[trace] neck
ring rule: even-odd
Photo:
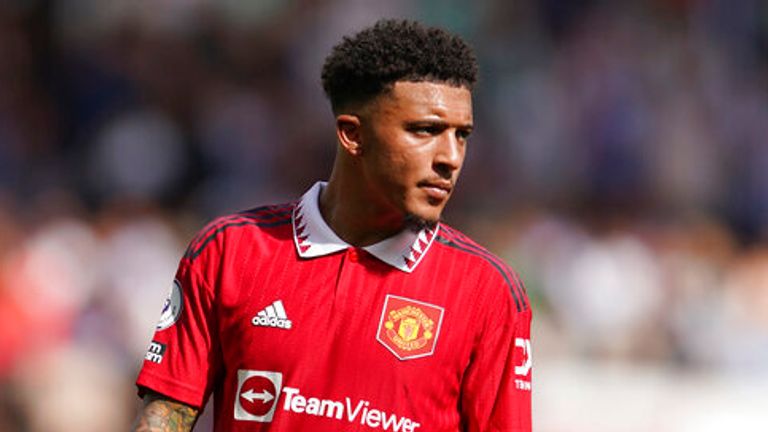
[[[405,222],[402,216],[392,212],[386,212],[366,198],[367,194],[358,187],[359,182],[342,180],[334,170],[327,185],[323,190],[320,197],[319,204],[321,215],[329,226],[342,240],[351,245],[360,247],[367,246],[377,243],[398,233],[405,227]]]

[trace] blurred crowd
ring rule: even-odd
[[[459,32],[476,47],[482,72],[474,99],[476,128],[465,169],[446,219],[510,262],[523,275],[535,307],[536,358],[621,362],[720,375],[768,376],[768,4],[760,0],[482,1],[216,0],[9,0],[0,2],[0,431],[104,431],[130,423],[138,402],[132,384],[186,242],[210,217],[262,204],[296,199],[314,180],[327,177],[335,150],[332,118],[318,79],[324,56],[341,37],[382,17],[410,17]]]

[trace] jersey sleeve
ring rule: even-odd
[[[463,378],[460,405],[463,429],[470,432],[531,432],[531,388],[532,364],[530,336],[531,310],[527,307],[522,310],[508,295],[502,301],[493,301],[487,307],[494,312],[487,316],[482,332],[478,339],[477,346]]]
[[[179,265],[171,291],[163,306],[161,317],[145,357],[136,382],[141,396],[146,388],[171,398],[195,407],[202,408],[209,397],[221,365],[219,340],[217,336],[216,305],[215,297],[210,285],[203,276],[199,268],[203,260],[191,262],[188,258],[184,258]]]

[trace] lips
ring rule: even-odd
[[[419,183],[419,187],[426,191],[429,197],[433,199],[440,200],[447,198],[450,194],[453,186],[452,182],[445,180],[434,180],[432,181],[424,181]]]

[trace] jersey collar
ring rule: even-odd
[[[318,182],[303,195],[294,209],[292,218],[294,241],[298,254],[303,258],[312,258],[331,254],[352,247],[337,236],[335,232],[327,225],[319,210],[319,200],[320,194],[327,182]],[[434,240],[439,229],[439,224],[433,229],[423,229],[417,233],[409,230],[405,230],[391,237],[369,246],[362,248],[380,260],[402,271],[409,273],[415,269],[426,254]]]

